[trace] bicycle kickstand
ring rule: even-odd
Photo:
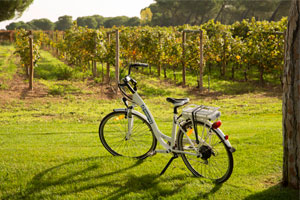
[[[172,157],[164,168],[160,174],[160,176],[163,175],[174,159],[178,158],[178,157],[177,153],[174,153],[173,157]]]

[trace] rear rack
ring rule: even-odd
[[[197,129],[196,124],[195,122],[199,121],[204,123],[204,125],[205,127],[207,123],[208,125],[208,121],[213,121],[220,117],[221,115],[220,111],[217,110],[220,108],[216,107],[215,107],[200,105],[199,105],[192,104],[187,107],[183,108],[182,115],[183,118],[190,119],[192,122],[193,128],[195,135],[196,139],[196,143],[199,144],[198,130]]]
[[[196,121],[205,121],[210,120],[208,121],[213,121],[220,117],[221,116],[221,112],[219,111],[219,107],[214,107],[202,105],[198,105],[192,104],[182,109],[182,115],[185,119],[186,118],[193,120],[193,122]]]

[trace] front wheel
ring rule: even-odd
[[[181,153],[181,156],[184,162],[187,167],[195,176],[200,177],[204,177],[212,180],[217,183],[222,183],[226,181],[231,175],[233,168],[233,158],[232,154],[219,135],[216,130],[212,129],[207,125],[205,125],[201,122],[195,122],[198,132],[199,144],[196,143],[196,138],[191,121],[182,126],[186,133],[180,131],[178,135],[177,140],[178,149],[187,153]],[[190,155],[192,154],[196,154],[201,153],[201,157],[197,157],[196,155]],[[193,144],[191,144],[188,138],[190,138]]]
[[[126,111],[117,111],[109,114],[102,120],[99,129],[99,134],[100,140],[103,145],[112,155],[119,156],[133,157],[134,158],[143,159],[147,157],[150,152],[154,151],[156,147],[157,141],[153,134],[152,130],[149,123],[139,115],[133,113],[131,118],[128,117]]]

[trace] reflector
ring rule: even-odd
[[[212,128],[215,129],[219,128],[222,124],[220,120],[218,121],[217,121],[212,124]]]

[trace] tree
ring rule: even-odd
[[[167,26],[184,25],[182,24],[200,25],[212,19],[219,21],[224,24],[231,24],[237,21],[241,21],[244,19],[250,19],[253,17],[258,20],[267,20],[272,19],[280,20],[284,16],[288,15],[287,9],[286,9],[291,0],[192,0],[155,0],[155,3],[151,4],[148,8],[150,8],[152,15],[151,23],[147,23],[152,25]],[[145,14],[147,8],[141,9],[141,18],[142,22],[144,18],[142,14]]]
[[[300,189],[300,108],[299,110],[300,104],[300,59],[299,61],[300,55],[300,0],[293,0],[291,5],[287,31],[285,37],[286,41],[285,48],[285,58],[284,71],[283,84],[284,82],[283,91],[283,138],[284,144],[283,167],[283,184],[295,188]]]
[[[199,25],[209,20],[211,16],[214,16],[213,11],[217,4],[217,1],[211,0],[204,0],[206,1],[200,0],[193,1],[187,0],[176,0],[172,1],[168,0],[155,0],[156,3],[149,6],[152,14],[153,14],[151,23],[152,25],[169,26],[181,25],[186,24]],[[143,22],[143,15],[147,8],[144,8],[141,13],[141,19]]]
[[[18,28],[22,25],[20,24],[26,24],[22,21],[18,21],[20,22],[13,22],[6,26],[6,29],[9,30],[13,30],[20,29]]]
[[[141,22],[140,23],[141,20],[137,17],[133,17],[131,18],[126,22],[125,26],[139,26]]]
[[[33,3],[33,0],[13,0],[7,1],[5,0],[0,2],[0,21],[8,20],[14,18],[15,16],[20,17],[24,11],[28,8],[29,5]]]
[[[11,23],[8,25],[6,27],[7,30],[11,30],[22,29],[29,30],[33,28],[30,26],[31,25],[22,21],[18,21],[20,22],[15,22]]]
[[[141,18],[141,24],[146,25],[151,23],[152,17],[153,15],[150,8],[146,8],[140,11],[142,12],[140,12]]]
[[[48,19],[44,18],[40,19],[35,19],[27,23],[33,28],[31,29],[38,30],[53,30],[54,28],[54,23]]]
[[[69,29],[72,25],[73,24],[72,20],[72,16],[65,15],[60,17],[59,17],[57,22],[55,22],[55,29],[58,30],[64,31],[65,30]]]
[[[94,15],[92,16],[97,22],[97,27],[95,28],[98,28],[102,26],[104,26],[104,24],[105,18],[103,16],[99,15]]]
[[[126,23],[129,19],[129,17],[125,16],[118,16],[116,17],[111,18],[107,19],[104,23],[104,25],[106,28],[110,28],[114,26],[115,26],[119,27],[126,24]]]
[[[80,26],[84,27],[87,26],[89,28],[93,29],[97,28],[98,24],[98,23],[95,18],[90,16],[85,16],[87,17],[78,17],[76,21],[77,21],[77,25]]]

